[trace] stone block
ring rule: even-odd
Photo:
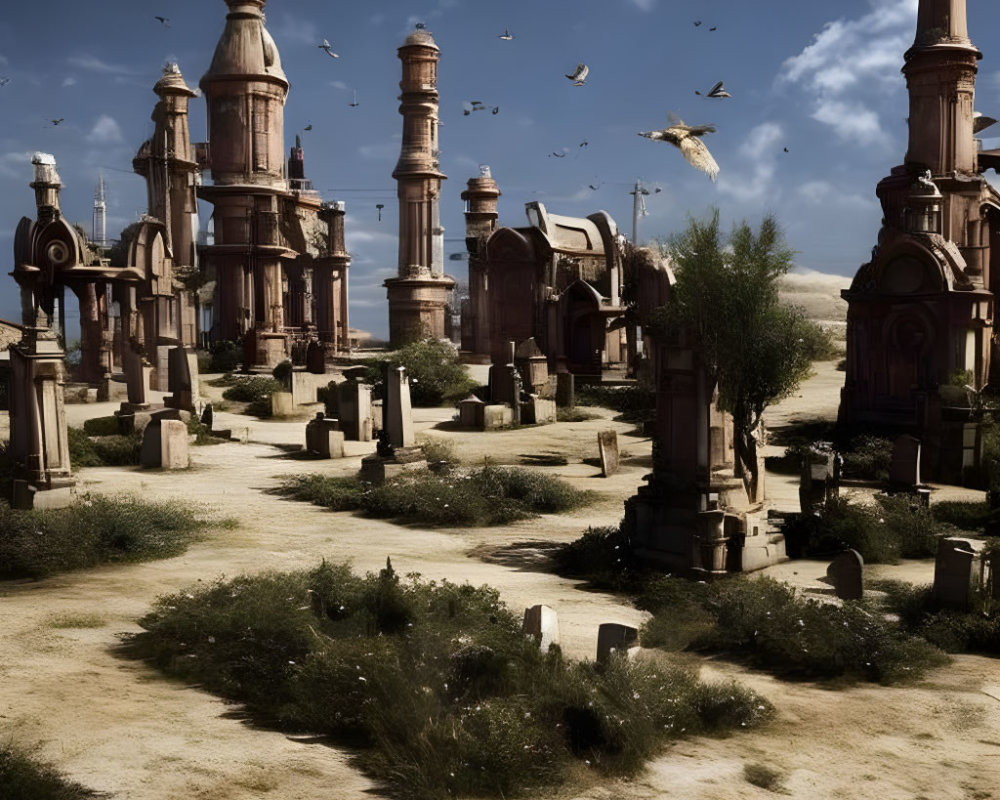
[[[521,403],[522,419],[522,424],[550,424],[556,422],[557,416],[557,406],[555,401],[542,399],[536,396],[532,395],[527,402]]]
[[[315,418],[306,425],[306,449],[322,458],[342,458],[344,454],[344,433],[338,429],[338,420],[326,418],[322,413],[318,413]]]
[[[968,608],[973,591],[978,588],[981,576],[981,550],[983,546],[982,541],[953,537],[939,540],[935,564],[933,591],[934,598],[945,607],[960,609]]]
[[[558,372],[556,378],[557,382],[556,393],[556,401],[558,406],[570,408],[575,406],[575,376],[569,372]]]
[[[908,435],[902,435],[896,439],[894,443],[889,478],[890,484],[900,487],[915,487],[921,483],[920,471],[921,449],[920,440]]]
[[[486,404],[473,394],[458,403],[459,423],[461,427],[481,429],[483,426],[483,410]]]
[[[371,387],[353,378],[337,385],[337,399],[338,417],[341,429],[344,433],[347,440],[358,441],[372,441],[374,427],[372,402],[371,397]]]
[[[827,569],[826,574],[833,586],[837,597],[844,600],[854,600],[861,599],[863,595],[863,584],[864,562],[862,557],[856,550],[848,549],[835,557]]]
[[[608,477],[618,472],[620,465],[620,456],[617,438],[617,433],[614,429],[598,432],[598,445],[602,474],[603,477]]]
[[[290,392],[271,392],[270,399],[271,412],[273,417],[287,417],[292,416],[296,413],[296,409],[292,393]]]
[[[548,651],[551,644],[559,645],[559,627],[557,614],[553,609],[545,605],[536,605],[526,609],[524,613],[523,628],[524,633],[534,637],[543,653]]]
[[[427,463],[423,458],[403,461],[399,461],[394,458],[386,458],[373,454],[362,459],[361,468],[358,478],[363,482],[379,485],[387,480],[408,472],[417,471],[426,471]]]
[[[625,653],[632,647],[638,645],[638,630],[633,627],[615,623],[604,623],[599,626],[597,650],[597,664],[606,663],[613,651]]]
[[[415,443],[409,385],[409,380],[404,367],[387,368],[383,410],[386,429],[390,445],[397,447],[411,447]]]
[[[513,413],[511,407],[507,405],[485,405],[482,410],[483,414],[483,421],[482,426],[483,430],[494,430],[509,427],[513,422]]]
[[[190,467],[188,433],[186,424],[179,420],[161,420],[160,425],[160,467],[168,470],[185,469]]]

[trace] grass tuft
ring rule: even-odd
[[[564,512],[592,502],[592,493],[575,489],[563,480],[531,470],[488,465],[477,469],[443,475],[426,474],[398,476],[379,486],[363,484],[355,478],[326,476],[316,474],[288,476],[276,491],[283,496],[316,504],[338,511],[356,510],[375,518],[405,518],[406,522],[420,525],[474,527],[504,524],[541,514]]]
[[[774,709],[757,694],[738,686],[701,683],[693,671],[671,664],[614,658],[605,665],[569,662],[555,646],[544,653],[521,630],[520,620],[504,606],[494,588],[399,577],[389,564],[377,574],[355,575],[348,566],[324,563],[310,571],[256,575],[216,582],[156,600],[153,611],[139,622],[146,631],[128,639],[126,649],[169,673],[244,704],[259,721],[286,729],[314,732],[357,747],[357,764],[390,787],[393,796],[415,800],[454,796],[508,797],[563,783],[584,760],[602,775],[632,776],[670,740],[686,736],[752,728],[769,719]]]
[[[782,774],[778,771],[766,765],[757,762],[745,764],[743,771],[744,778],[748,783],[771,792],[783,792],[782,779]]]

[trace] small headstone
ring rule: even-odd
[[[862,556],[856,551],[851,548],[836,556],[828,567],[826,573],[827,577],[832,583],[837,597],[844,600],[854,600],[861,599],[863,595],[863,572],[864,564]]]
[[[543,653],[548,651],[550,645],[559,643],[559,630],[557,614],[552,608],[544,605],[535,605],[525,610],[524,614],[523,629],[525,633],[534,637]]]
[[[557,372],[557,379],[556,400],[558,407],[570,408],[575,407],[575,377],[572,373],[568,372]]]
[[[394,447],[411,447],[415,445],[409,384],[409,379],[403,366],[387,369],[383,411],[386,429],[390,445]]]
[[[315,340],[311,340],[308,345],[306,351],[306,367],[307,371],[313,374],[324,374],[326,370],[326,350],[324,344]]]
[[[638,630],[633,627],[615,623],[604,623],[599,626],[597,650],[597,663],[606,663],[612,651],[626,652],[630,647],[637,645],[638,639]]]
[[[935,564],[933,595],[938,602],[946,607],[964,609],[968,607],[973,590],[978,588],[980,573],[979,567],[981,543],[968,539],[952,537],[939,540]]]
[[[179,420],[163,420],[160,424],[161,448],[161,467],[168,470],[185,469],[190,466],[189,455],[188,431],[185,423]]]
[[[296,408],[293,396],[291,392],[276,391],[270,394],[270,402],[271,412],[273,417],[284,417],[293,416],[296,412]]]
[[[365,368],[352,368],[344,373],[349,376],[347,381],[337,385],[337,416],[346,439],[354,441],[371,441],[373,436],[374,420],[370,385],[361,382]]]
[[[619,470],[620,464],[620,457],[617,439],[617,432],[614,430],[606,430],[598,433],[598,445],[602,474],[603,477],[608,477],[614,474]]]
[[[550,399],[544,399],[536,395],[530,395],[527,400],[520,404],[521,414],[521,423],[526,424],[551,424],[557,421],[557,406],[555,401]]]
[[[921,445],[920,440],[908,435],[902,435],[896,439],[894,443],[889,478],[890,484],[901,487],[915,487],[921,483],[920,472]]]
[[[212,403],[210,402],[205,405],[200,418],[200,423],[211,430],[214,423],[214,411]]]
[[[344,433],[339,429],[337,420],[324,417],[323,412],[319,412],[314,419],[309,422],[306,427],[306,449],[322,458],[342,458],[344,454]]]
[[[466,428],[482,428],[483,424],[483,412],[484,402],[474,395],[471,395],[458,403],[459,419],[460,426]]]
[[[198,377],[197,356],[188,348],[178,346],[170,349],[168,353],[168,385],[171,395],[163,401],[170,407],[191,411],[195,409],[195,403],[198,399]]]

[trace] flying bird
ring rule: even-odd
[[[384,204],[378,203],[376,206],[378,213],[378,221],[382,221],[382,209],[384,208]]]
[[[562,148],[562,151],[554,151],[550,153],[548,157],[564,158],[566,157],[566,152],[567,148]]]
[[[58,119],[54,119],[50,120],[53,126],[57,126],[64,121],[64,118],[60,118]]]
[[[579,63],[572,74],[570,74],[564,76],[572,81],[574,86],[581,86],[585,85],[586,79],[589,73],[589,67],[583,63]]]
[[[783,149],[784,154],[785,153],[789,153],[790,152],[788,147],[786,145]]]
[[[726,98],[731,98],[732,96],[725,88],[723,82],[719,80],[704,96],[701,92],[696,90],[696,95],[702,96],[709,98],[715,98],[719,99]]]
[[[170,23],[169,19],[162,16],[154,16],[154,19],[158,21],[165,27],[170,28]]]
[[[353,100],[354,101],[349,104],[350,107],[357,107],[359,104],[357,92],[357,90],[354,90],[353,95]]]
[[[318,48],[325,51],[330,57],[335,58],[339,58],[338,54],[333,52],[331,43],[325,38]]]
[[[6,86],[10,81],[11,79],[7,77],[0,77],[0,87]]]
[[[702,20],[697,20],[693,22],[694,27],[698,27],[702,25]]]
[[[588,184],[588,188],[593,191],[594,191],[598,190],[601,184],[596,185],[596,186],[592,184]]]
[[[512,40],[516,37],[510,33],[508,28],[505,28],[504,33],[498,36],[501,40],[508,41]]]
[[[709,133],[713,133],[717,130],[714,125],[686,125],[683,121],[671,114],[670,119],[671,125],[664,129],[646,132],[639,132],[638,135],[656,141],[666,141],[678,147],[686,160],[693,166],[708,175],[714,183],[719,173],[719,167],[706,146],[699,137]]]
[[[585,141],[583,141],[577,146],[581,148],[586,147],[588,146],[589,142]]]
[[[713,26],[708,29],[710,32],[714,32],[717,31],[717,26]]]
[[[492,115],[497,115],[499,111],[499,106],[495,106],[497,107],[493,107],[491,111]]]
[[[306,131],[310,131],[313,129],[313,125],[311,124],[307,124],[304,128],[303,130]]]

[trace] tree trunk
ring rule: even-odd
[[[736,477],[742,478],[749,501],[754,504],[758,500],[759,478],[759,470],[757,454],[757,441],[753,434],[753,429],[734,420],[734,440],[735,450],[734,471]]]

